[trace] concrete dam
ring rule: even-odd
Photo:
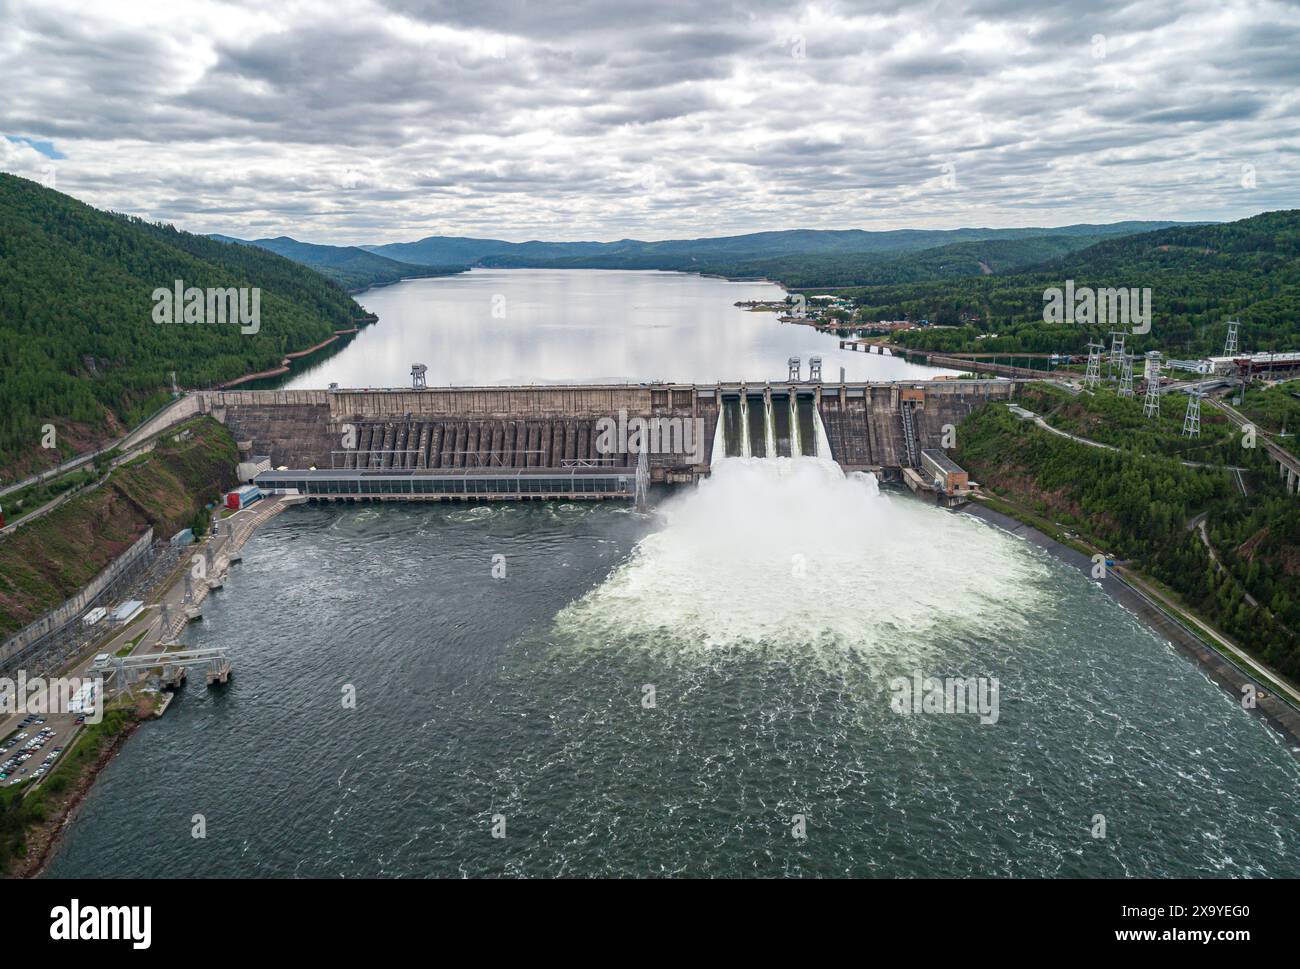
[[[759,457],[813,455],[824,449],[847,471],[873,471],[886,480],[921,464],[920,451],[942,447],[947,425],[956,426],[980,403],[1013,398],[1017,383],[1005,380],[946,379],[929,381],[878,383],[764,383],[574,385],[373,389],[197,391],[197,408],[229,427],[245,459],[268,458],[270,468],[255,475],[259,486],[327,499],[554,499],[630,497],[649,483],[689,483],[708,473],[718,447],[728,456]]]

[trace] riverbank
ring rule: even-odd
[[[124,720],[114,732],[106,736],[92,734],[84,727],[60,766],[64,768],[63,784],[56,794],[51,786],[58,774],[52,774],[41,788],[31,793],[21,807],[33,820],[25,822],[31,826],[24,832],[24,854],[12,860],[4,877],[19,879],[39,878],[55,852],[62,833],[104,769],[143,722],[156,716],[155,706],[157,694],[142,699],[135,708],[123,711]]]
[[[1134,575],[1126,577],[1123,567],[1108,568],[1104,579],[1092,579],[1093,559],[1079,549],[1056,540],[1016,517],[973,501],[961,511],[1030,542],[1095,581],[1116,600],[1159,636],[1166,639],[1182,654],[1196,661],[1207,676],[1240,701],[1248,688],[1257,691],[1256,711],[1292,745],[1293,753],[1300,755],[1300,710],[1276,694],[1273,687],[1261,685],[1261,677],[1252,675],[1187,626],[1179,616],[1140,588],[1150,580]]]
[[[55,773],[26,795],[31,804],[23,803],[25,853],[11,861],[5,877],[39,877],[57,849],[62,831],[71,823],[98,776],[144,721],[160,717],[171,699],[171,693],[144,694],[136,707],[116,709],[117,724],[109,735],[83,728],[60,764],[64,778],[55,784]],[[213,577],[220,580],[259,526],[298,501],[274,497],[223,520],[218,536],[208,540],[215,543]],[[157,621],[135,639],[137,654],[146,653],[181,632],[190,619],[186,616],[181,577],[189,570],[182,561],[149,609],[167,601],[176,620],[172,629],[162,629]],[[200,606],[211,590],[208,582],[195,585],[193,607]],[[65,671],[64,675],[86,674],[87,656]],[[93,754],[82,754],[82,744],[95,744]],[[114,652],[121,637],[102,649]]]
[[[355,325],[352,329],[336,331],[333,336],[313,346],[306,349],[285,354],[279,367],[245,375],[218,385],[215,389],[222,390],[232,388],[253,381],[279,376],[289,372],[293,361],[310,355],[334,343],[342,336],[355,335],[361,327]]]

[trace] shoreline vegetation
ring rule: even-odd
[[[293,361],[306,357],[338,341],[341,337],[353,335],[360,331],[359,325],[346,330],[336,331],[334,335],[304,350],[286,353],[279,367],[245,375],[219,385],[215,389],[221,390],[227,389],[257,380],[266,379],[282,375],[289,372]]]
[[[1278,695],[1279,686],[1275,677],[1250,675],[1240,664],[1241,657],[1235,659],[1192,628],[1192,623],[1205,624],[1192,613],[1182,614],[1172,602],[1157,600],[1141,588],[1152,582],[1150,577],[1130,574],[1122,566],[1112,570],[1104,579],[1093,580],[1159,638],[1166,639],[1181,654],[1197,663],[1198,667],[1235,699],[1240,700],[1246,687],[1259,688],[1255,711],[1292,745],[1293,754],[1300,756],[1300,709]],[[1038,527],[1045,524],[1028,510],[996,498],[967,504],[960,511],[1014,536],[1022,538],[1091,579],[1092,551],[1082,551],[1076,542],[1058,540]]]
[[[1153,420],[1143,416],[1141,399],[1121,398],[1107,388],[1075,396],[1046,383],[1025,384],[1016,402],[1047,426],[1017,416],[1006,406],[990,405],[973,412],[959,428],[955,457],[983,486],[978,508],[987,518],[1002,515],[1031,530],[1090,576],[1098,560],[1107,561],[1102,586],[1186,653],[1199,659],[1211,678],[1238,691],[1252,683],[1270,695],[1258,705],[1292,739],[1300,743],[1297,637],[1300,507],[1280,482],[1263,448],[1245,445],[1226,419],[1207,408],[1199,439],[1181,437],[1182,411]]]

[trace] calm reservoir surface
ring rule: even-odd
[[[825,379],[837,379],[842,365],[849,380],[893,380],[945,372],[892,358],[839,349],[837,338],[801,324],[780,324],[775,313],[746,311],[733,305],[738,301],[784,299],[784,291],[773,283],[733,282],[687,274],[644,271],[482,269],[451,277],[412,280],[362,293],[357,301],[380,317],[337,352],[297,362],[282,384],[292,388],[324,388],[334,381],[345,387],[409,387],[411,363],[425,363],[429,385],[448,385],[667,381],[678,382],[786,379],[788,356],[801,356],[805,375],[809,355],[821,354]]]

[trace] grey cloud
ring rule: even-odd
[[[833,227],[1020,223],[1054,210],[1062,223],[1127,217],[1214,218],[1246,214],[1300,195],[1296,117],[1300,9],[1277,1],[1229,10],[1215,0],[929,0],[925,2],[582,2],[341,0],[288,14],[261,5],[177,0],[161,12],[162,25],[68,0],[0,0],[6,35],[0,46],[0,132],[55,142],[59,187],[94,204],[173,220],[198,231],[299,235],[322,242],[383,242],[441,231],[523,237],[655,238],[790,226]],[[1260,171],[1258,192],[1245,194],[1229,175],[1247,161]],[[0,161],[14,170],[36,164],[33,153],[10,149]],[[957,164],[957,189],[935,188],[944,163]],[[1092,34],[1107,37],[1105,57],[1093,57]]]

